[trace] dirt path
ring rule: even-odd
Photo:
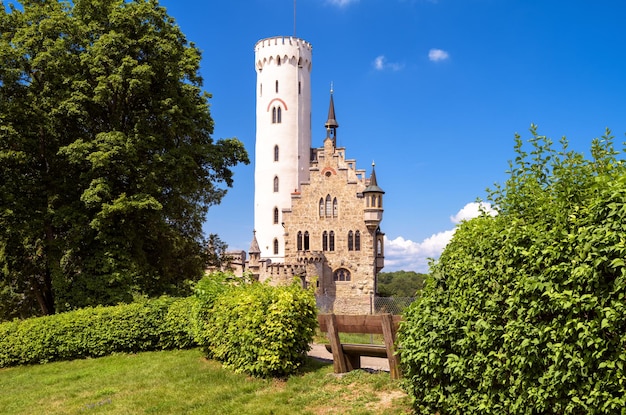
[[[389,364],[387,358],[361,357],[361,364],[362,368],[364,368],[379,371],[389,371]],[[311,349],[308,354],[309,357],[315,358],[320,360],[327,361],[332,363],[333,359],[332,354],[326,350],[325,345],[321,344],[313,343],[311,345]]]

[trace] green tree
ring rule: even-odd
[[[0,318],[48,313],[92,304],[109,304],[130,300],[134,294],[154,295],[180,290],[185,280],[200,278],[207,257],[201,227],[208,207],[219,202],[233,182],[232,166],[249,160],[242,143],[235,139],[212,140],[213,122],[209,111],[208,94],[202,91],[202,80],[198,73],[200,54],[156,0],[79,0],[72,2],[53,0],[23,0],[20,7],[0,5],[0,305]]]
[[[461,224],[435,266],[420,299],[410,307],[400,335],[408,389],[419,413],[464,414],[597,414],[620,413],[626,405],[626,271],[626,164],[618,159],[610,132],[592,142],[590,158],[568,149],[567,139],[562,138],[560,150],[555,150],[549,138],[538,135],[533,125],[530,138],[531,152],[527,153],[520,138],[516,137],[516,160],[511,163],[508,181],[490,192],[490,200],[500,213],[495,218],[486,214]]]
[[[422,289],[426,275],[412,271],[402,271],[388,272],[382,272],[377,275],[377,280],[378,294],[383,297],[415,297],[417,292]]]

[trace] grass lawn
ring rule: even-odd
[[[333,375],[332,366],[310,359],[302,374],[283,380],[252,378],[223,369],[219,363],[205,359],[199,349],[180,351],[151,352],[132,355],[121,354],[100,358],[0,369],[0,412],[5,415],[18,414],[233,414],[241,415],[256,414],[411,414],[409,400],[396,381],[391,381],[388,373],[371,374],[363,371],[355,371],[340,377]]]

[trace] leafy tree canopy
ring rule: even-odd
[[[209,205],[218,204],[233,181],[232,166],[249,160],[242,143],[235,139],[212,140],[213,122],[209,111],[208,94],[202,91],[202,80],[198,73],[200,53],[156,0],[77,0],[72,2],[53,0],[22,0],[19,7],[0,5],[0,319],[131,300],[134,294],[152,295],[177,292],[186,280],[200,277],[205,261],[201,225]]]
[[[509,177],[505,184],[490,191],[490,200],[500,213],[495,218],[486,214],[461,224],[432,271],[421,298],[408,311],[401,335],[403,361],[406,365],[407,385],[419,413],[464,414],[582,414],[619,413],[626,405],[626,165],[615,150],[610,132],[592,142],[589,158],[568,148],[568,141],[563,137],[559,151],[548,137],[537,135],[536,127],[532,125],[529,154],[518,135],[515,146],[517,158],[510,164]]]
[[[422,289],[426,275],[410,271],[400,270],[402,271],[388,272],[382,272],[377,275],[377,282],[378,294],[383,297],[415,297],[417,292]]]

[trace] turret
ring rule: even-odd
[[[364,217],[365,224],[368,229],[372,233],[378,229],[383,216],[383,195],[385,192],[378,186],[375,172],[374,163],[372,163],[372,171],[369,184],[362,192],[365,200]]]

